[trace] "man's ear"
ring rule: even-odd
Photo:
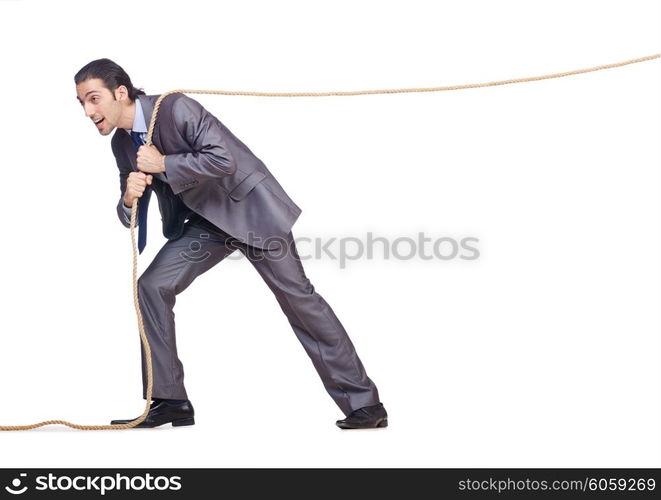
[[[114,90],[114,94],[115,100],[119,100],[120,101],[129,99],[128,98],[128,90],[126,86],[122,85],[121,85]]]

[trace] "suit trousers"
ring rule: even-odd
[[[187,288],[197,277],[217,264],[237,249],[249,260],[273,293],[299,341],[303,346],[328,393],[345,415],[356,409],[379,403],[377,387],[368,376],[346,331],[325,299],[319,294],[306,276],[291,231],[280,250],[264,250],[242,243],[199,215],[195,213],[186,223],[181,237],[166,242],[138,280],[138,292],[144,327],[151,348],[153,373],[153,398],[170,399],[188,399],[184,383],[184,367],[177,354],[174,311],[176,296]],[[143,398],[146,398],[147,383],[145,353],[141,343],[142,360]]]

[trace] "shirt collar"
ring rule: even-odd
[[[132,129],[129,132],[133,131],[141,133],[147,133],[148,131],[142,107],[138,98],[136,96],[135,103],[135,107],[136,105],[134,120]]]

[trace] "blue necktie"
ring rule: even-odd
[[[147,220],[148,206],[150,195],[149,191],[150,187],[148,184],[138,205],[138,228],[139,232],[138,237],[138,249],[141,254],[146,245],[147,229]],[[144,143],[139,132],[131,131],[130,134],[137,152],[140,146],[144,144]]]

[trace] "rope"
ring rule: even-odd
[[[269,92],[214,90],[198,90],[182,89],[169,91],[162,95],[161,98],[174,93],[210,94],[221,95],[244,96],[273,97],[317,97],[383,94],[444,91],[486,87],[556,78],[608,69],[646,61],[661,57],[661,53],[609,64],[565,72],[514,79],[449,86],[431,87],[424,87],[393,89],[342,91],[316,92]]]
[[[560,73],[506,80],[450,86],[371,90],[316,92],[264,92],[242,91],[178,89],[161,94],[155,104],[148,131],[146,145],[150,145],[157,116],[162,100],[169,95],[177,93],[269,97],[317,97],[404,93],[445,91],[494,86],[556,78],[608,69],[651,60],[661,57],[661,53],[639,58],[603,65]],[[29,430],[48,425],[54,425],[58,424],[81,430],[113,430],[130,429],[144,421],[148,414],[153,390],[153,378],[151,349],[144,329],[138,294],[137,266],[138,254],[135,235],[135,226],[138,203],[138,199],[134,199],[131,212],[130,227],[133,255],[132,277],[133,281],[133,296],[140,336],[145,351],[147,378],[146,404],[144,412],[141,416],[127,424],[109,425],[81,425],[62,420],[49,420],[30,425],[0,426],[0,431],[12,431]]]
[[[126,424],[108,425],[82,425],[73,423],[63,420],[49,420],[30,425],[0,426],[0,431],[16,431],[29,430],[44,426],[58,424],[81,430],[106,430],[111,429],[115,430],[128,429],[132,428],[144,421],[148,414],[150,407],[153,385],[152,359],[150,346],[144,330],[143,321],[138,298],[138,289],[137,270],[138,254],[135,233],[135,226],[137,210],[137,198],[132,206],[130,224],[130,229],[133,253],[132,279],[133,281],[133,294],[134,304],[138,321],[138,326],[141,340],[145,350],[145,354],[147,365],[147,383],[146,406],[142,415],[136,419]]]

